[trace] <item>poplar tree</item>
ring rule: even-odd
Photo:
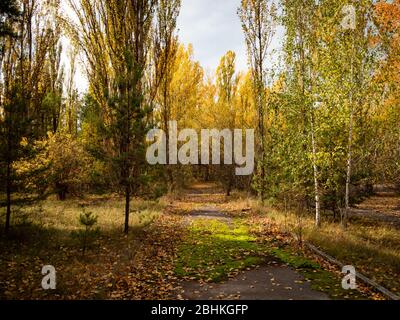
[[[57,83],[56,79],[51,76],[59,69],[53,49],[58,46],[60,31],[57,24],[57,18],[59,3],[55,0],[43,3],[32,0],[22,0],[20,1],[7,1],[1,5],[2,25],[2,33],[1,42],[2,46],[0,88],[0,158],[6,193],[6,215],[5,228],[7,233],[10,229],[11,217],[12,194],[18,191],[22,195],[26,188],[26,180],[32,180],[35,172],[29,172],[24,176],[16,171],[18,161],[33,157],[35,152],[34,141],[46,137],[49,115],[45,107],[46,89],[52,88],[51,83]],[[21,10],[15,20],[16,10]]]
[[[161,127],[166,134],[167,158],[167,163],[169,163],[169,122],[177,119],[172,119],[172,107],[171,84],[173,80],[173,71],[178,49],[178,39],[176,33],[176,27],[177,19],[179,15],[181,6],[181,0],[159,0],[156,11],[155,22],[154,47],[155,79],[157,83],[155,87],[158,89],[157,97],[157,101],[160,108]],[[167,181],[170,191],[174,188],[174,183],[173,166],[167,165],[166,169]]]
[[[277,18],[277,10],[274,1],[270,0],[242,0],[241,6],[238,10],[238,14],[242,23],[242,26],[245,37],[248,53],[249,65],[251,69],[253,81],[253,91],[257,116],[257,125],[258,139],[257,144],[259,157],[258,162],[257,184],[260,197],[263,202],[266,198],[266,178],[267,174],[266,161],[266,130],[265,125],[268,108],[266,96],[267,72],[266,74],[267,60],[267,53],[272,41],[276,30]]]
[[[229,129],[233,132],[236,127],[236,108],[235,101],[238,83],[238,79],[235,74],[235,68],[236,54],[229,50],[221,59],[216,72],[216,82],[218,93],[218,102],[217,102],[220,115],[218,126],[221,129]],[[229,197],[234,186],[234,181],[235,167],[230,163],[225,163],[221,166],[223,183],[225,187],[227,196]]]
[[[151,45],[153,23],[157,0],[132,0],[124,2],[115,0],[107,1],[80,0],[79,2],[71,0],[69,2],[79,21],[78,25],[71,21],[66,21],[66,25],[74,42],[83,52],[89,64],[87,72],[90,83],[90,90],[100,106],[102,111],[102,120],[100,132],[102,133],[104,142],[102,147],[103,157],[109,161],[113,170],[116,185],[125,197],[125,215],[124,232],[129,233],[130,202],[132,195],[136,192],[141,181],[141,174],[145,161],[145,136],[149,126],[149,116],[152,107],[147,103],[151,89],[146,85],[145,76],[149,66],[149,49]]]

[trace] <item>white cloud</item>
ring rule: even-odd
[[[180,41],[186,44],[193,43],[195,57],[201,64],[204,68],[215,70],[219,63],[220,58],[229,50],[235,51],[237,58],[237,70],[247,70],[247,60],[245,43],[240,21],[237,15],[237,10],[240,5],[241,0],[182,0],[182,6],[181,13],[178,20],[179,35]]]
[[[243,71],[247,70],[247,52],[243,33],[240,20],[237,14],[237,10],[242,0],[182,0],[182,6],[180,15],[178,19],[179,38],[182,43],[187,44],[192,43],[194,50],[194,56],[206,70],[214,71],[219,64],[220,59],[227,51],[231,50],[236,53],[236,66],[238,71]],[[82,69],[77,71],[76,80],[77,87],[80,92],[84,92],[87,88],[87,80],[84,74],[84,70]],[[64,11],[70,16],[74,16],[66,4],[67,0],[62,0],[62,4]],[[278,41],[276,41],[273,47],[279,47]],[[277,40],[282,37],[279,34]],[[66,40],[65,45],[69,45]]]

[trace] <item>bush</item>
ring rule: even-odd
[[[79,217],[79,222],[83,229],[72,233],[72,236],[77,239],[80,243],[82,250],[84,256],[87,249],[92,245],[99,233],[99,228],[94,228],[98,221],[98,217],[91,212],[86,212],[84,208]]]
[[[89,156],[85,151],[83,145],[75,138],[71,135],[63,133],[58,133],[55,135],[50,136],[48,149],[50,164],[50,182],[53,187],[55,192],[60,200],[65,200],[68,194],[72,194],[77,195],[81,194],[88,180],[88,175],[90,164],[90,160]]]

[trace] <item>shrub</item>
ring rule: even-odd
[[[48,150],[50,163],[50,182],[58,196],[59,200],[66,200],[67,194],[71,193],[76,195],[82,193],[82,189],[87,184],[90,161],[89,155],[85,151],[81,142],[71,135],[62,133],[58,133],[50,137]]]
[[[87,248],[91,246],[95,240],[99,233],[99,228],[94,228],[98,221],[98,217],[91,212],[86,212],[84,208],[79,217],[79,224],[83,227],[81,230],[73,232],[72,236],[77,239],[80,243],[82,249],[83,255],[85,255]]]

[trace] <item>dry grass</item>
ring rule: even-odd
[[[83,211],[90,212],[98,216],[98,222],[97,226],[104,232],[109,233],[119,229],[122,230],[124,222],[124,201],[120,198],[116,196],[109,196],[105,197],[95,196],[87,197],[83,200],[74,199],[63,202],[51,198],[32,206],[14,207],[12,217],[12,225],[17,229],[24,226],[33,224],[44,229],[54,229],[60,232],[72,232],[82,227],[79,224],[79,216]],[[136,228],[155,218],[162,211],[165,205],[163,201],[147,201],[140,199],[133,199],[131,203],[130,228]]]
[[[0,233],[0,299],[112,299],[123,298],[130,299],[165,298],[168,294],[170,282],[160,271],[174,268],[169,260],[174,256],[174,242],[179,236],[179,225],[175,218],[163,215],[165,204],[161,201],[147,201],[133,198],[130,223],[131,233],[127,236],[123,235],[124,212],[124,200],[116,196],[99,197],[95,196],[83,199],[61,202],[50,198],[38,205],[19,208],[14,207],[12,233],[7,238]],[[80,243],[73,236],[73,232],[81,228],[78,218],[84,207],[86,211],[97,215],[100,232],[84,256]],[[41,288],[41,268],[47,264],[54,265],[57,271],[57,291],[47,292]],[[155,286],[145,281],[161,282],[156,291]]]
[[[361,220],[353,220],[350,225],[346,230],[336,223],[325,222],[319,230],[314,227],[314,221],[308,217],[304,217],[299,221],[298,216],[290,212],[286,215],[275,211],[268,211],[269,218],[286,231],[298,233],[301,229],[303,239],[319,247],[326,252],[345,264],[356,266],[357,270],[365,274],[379,283],[396,293],[400,293],[400,238],[398,230],[388,226],[380,225],[370,226],[369,224],[365,225]]]
[[[293,212],[284,212],[274,209],[260,206],[259,202],[252,200],[252,212],[269,220],[271,224],[275,225],[285,233],[293,233],[320,248],[325,252],[347,265],[354,265],[358,272],[363,273],[395,293],[400,294],[400,234],[399,230],[392,226],[378,222],[373,222],[359,218],[350,220],[348,228],[344,229],[340,224],[332,222],[330,217],[324,217],[321,228],[316,229],[312,215],[306,214],[300,214]],[[244,207],[248,205],[248,201],[245,201]]]
[[[263,206],[255,199],[243,193],[236,193],[233,197],[231,202],[226,205],[225,209],[233,215],[245,216],[252,215],[257,217],[255,224],[260,223],[256,228],[264,228],[270,226],[278,227],[285,234],[294,234],[315,245],[345,264],[356,266],[357,271],[363,273],[395,293],[400,295],[400,234],[399,229],[387,223],[359,218],[352,218],[346,230],[340,224],[332,222],[331,216],[323,216],[323,223],[320,229],[315,228],[313,215],[306,213],[300,214],[290,211],[275,209],[270,206]],[[265,222],[260,222],[263,218]]]
[[[24,299],[61,298],[71,299],[106,298],[166,298],[174,280],[164,276],[174,269],[173,261],[176,257],[175,247],[184,232],[180,225],[182,215],[199,207],[216,202],[221,210],[235,217],[242,218],[249,224],[252,231],[264,233],[277,229],[282,233],[271,232],[274,238],[278,234],[301,233],[303,239],[312,243],[344,263],[354,265],[360,271],[397,294],[400,294],[400,231],[382,222],[353,218],[347,231],[324,216],[322,228],[315,230],[313,217],[307,214],[299,215],[293,212],[285,212],[262,205],[247,193],[236,193],[228,198],[217,190],[203,190],[199,187],[189,191],[189,195],[163,198],[159,201],[147,201],[133,198],[130,224],[132,232],[127,237],[122,234],[124,219],[124,200],[116,196],[99,197],[95,196],[61,202],[51,198],[38,205],[19,208],[14,207],[13,218],[13,232],[10,240],[0,236],[0,298]],[[86,211],[97,215],[100,234],[93,248],[83,257],[78,243],[71,237],[71,233],[81,228],[78,218],[84,207]],[[54,263],[60,275],[60,282],[57,292],[49,295],[40,288],[41,274],[41,266]],[[0,223],[3,223],[4,212],[0,212]],[[154,286],[154,281],[162,282],[162,285]],[[160,272],[165,266],[170,271]]]

